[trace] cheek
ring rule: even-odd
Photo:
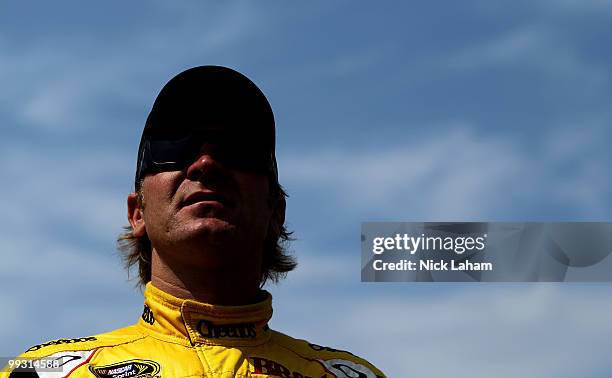
[[[143,188],[145,207],[143,216],[146,224],[153,226],[161,221],[168,218],[168,213],[172,210],[174,196],[178,187],[177,182],[180,183],[180,177],[176,173],[170,172],[165,173],[159,173],[146,178]]]
[[[147,199],[159,202],[168,202],[172,200],[182,180],[182,176],[181,172],[163,172],[148,176],[145,181],[143,186],[146,203],[150,202]]]

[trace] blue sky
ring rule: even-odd
[[[612,52],[607,46],[612,36],[612,4],[603,0],[508,1],[452,1],[378,3],[347,1],[280,2],[112,1],[84,5],[76,1],[25,3],[14,1],[0,4],[0,158],[2,219],[0,223],[0,356],[14,355],[46,339],[90,335],[133,323],[141,312],[141,294],[126,279],[114,241],[125,221],[125,197],[132,187],[137,145],[146,116],[160,87],[177,72],[195,65],[218,64],[238,69],[255,81],[268,97],[276,114],[280,179],[289,192],[288,221],[298,240],[292,244],[301,266],[279,285],[269,287],[276,301],[272,328],[321,344],[326,344],[365,356],[392,377],[577,377],[610,376],[611,322],[610,285],[360,284],[360,221],[482,221],[610,220],[612,191],[609,176],[612,109]]]

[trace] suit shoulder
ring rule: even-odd
[[[105,333],[89,336],[73,338],[63,338],[52,340],[39,344],[33,346],[26,350],[20,357],[25,358],[43,358],[61,352],[90,351],[102,347],[110,347],[134,341],[146,336],[137,330],[139,329],[135,326],[129,326]]]
[[[327,369],[335,373],[340,377],[344,377],[361,376],[370,378],[384,378],[385,376],[381,371],[368,361],[348,351],[320,345],[301,339],[297,339],[277,331],[272,331],[272,341],[285,348],[288,349],[306,359],[319,361],[325,365]],[[360,373],[366,375],[358,375]],[[344,375],[339,374],[344,373]]]

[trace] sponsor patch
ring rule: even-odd
[[[206,320],[202,320],[198,322],[197,330],[204,338],[235,338],[246,339],[248,338],[253,339],[257,336],[256,329],[256,325],[252,323],[216,325]]]
[[[321,360],[325,367],[338,378],[378,378],[369,368],[351,361],[340,359],[334,359],[330,360]]]
[[[96,377],[101,378],[145,378],[154,377],[158,375],[161,369],[160,366],[157,362],[149,360],[133,359],[135,360],[124,361],[98,367],[90,366],[89,369]]]
[[[151,309],[145,303],[144,308],[141,318],[147,323],[151,325],[153,325],[155,321],[153,313]]]
[[[29,348],[26,352],[29,352],[36,351],[44,347],[55,345],[66,344],[78,343],[82,342],[93,341],[97,340],[96,338],[92,336],[93,337],[88,337],[69,339],[61,339],[50,341],[46,343],[33,346]]]
[[[293,372],[283,365],[275,361],[272,361],[264,358],[254,357],[250,358],[253,368],[252,373],[257,374],[264,374],[272,376],[276,376],[284,378],[312,378],[312,377],[304,375],[298,372],[293,371]]]

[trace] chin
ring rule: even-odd
[[[197,239],[201,242],[211,242],[216,243],[221,242],[230,238],[234,238],[236,231],[236,226],[228,221],[223,219],[210,217],[212,218],[202,218],[192,222],[192,223],[187,231],[186,239]]]

